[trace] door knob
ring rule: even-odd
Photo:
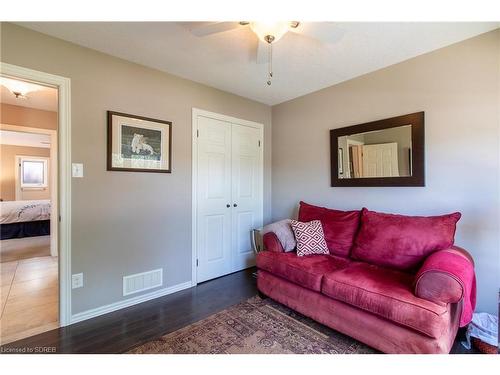
[[[230,204],[226,204],[226,207],[229,208],[230,206]]]
[[[234,202],[233,207],[237,207],[237,204],[235,203]]]

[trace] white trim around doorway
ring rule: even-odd
[[[58,251],[59,259],[59,326],[65,326],[71,323],[71,200],[71,100],[70,96],[71,84],[70,79],[63,77],[6,63],[0,61],[0,74],[7,77],[38,83],[53,87],[58,89],[58,161],[58,171],[59,183],[57,187],[59,195],[59,232],[59,247]]]

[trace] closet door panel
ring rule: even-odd
[[[231,202],[231,123],[200,116],[198,120],[198,143],[197,162],[198,174],[197,209],[197,242],[198,272],[197,281],[202,282],[232,272],[231,229],[231,206],[227,207]]]
[[[232,240],[232,266],[233,272],[255,265],[255,257],[251,245],[251,230],[262,226],[262,194],[261,190],[262,184],[261,139],[261,130],[256,128],[233,124],[232,129]]]

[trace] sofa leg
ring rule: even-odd
[[[262,299],[266,299],[269,297],[263,293],[259,290],[258,291],[258,296]]]

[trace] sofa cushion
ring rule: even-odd
[[[324,274],[329,273],[346,266],[350,261],[346,259],[329,255],[312,255],[299,257],[293,252],[285,253],[281,253],[266,251],[262,251],[257,256],[257,267],[274,274],[303,287],[319,292],[321,291],[321,283]]]
[[[290,224],[296,239],[297,256],[302,256],[316,254],[329,254],[329,253],[325,240],[322,225],[319,220],[315,220],[308,222],[302,222],[294,220],[291,220]]]
[[[398,271],[386,269],[378,266],[359,262],[353,262],[347,267],[324,276],[322,286],[322,293],[332,298],[372,313],[404,326],[411,328],[434,338],[439,338],[448,327],[447,318],[447,305],[432,302],[416,297],[413,292],[413,275]]]
[[[348,257],[357,231],[359,226],[359,221],[360,211],[342,211],[311,205],[301,201],[299,205],[299,210],[298,221],[305,221],[320,220],[322,224],[325,238],[330,254]]]
[[[361,227],[355,241],[352,253],[353,258],[375,264],[406,271],[415,270],[419,267],[428,255],[435,251],[449,248],[453,245],[456,225],[461,216],[458,212],[447,215],[428,217],[408,216],[380,213],[363,208],[361,214]]]

